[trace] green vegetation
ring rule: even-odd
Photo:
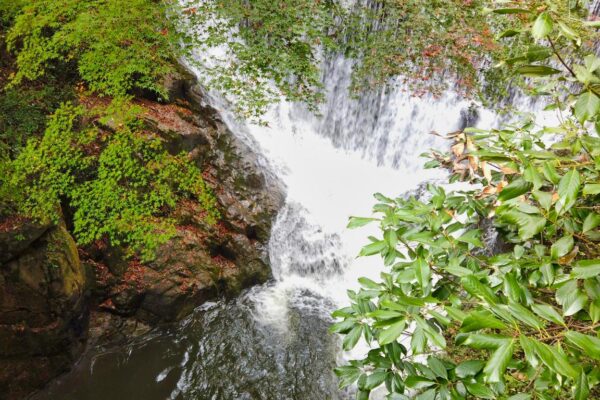
[[[130,94],[150,94],[164,100],[167,96],[163,83],[166,75],[177,71],[176,58],[182,54],[178,35],[167,16],[165,2],[149,0],[120,1],[73,0],[57,2],[50,0],[25,0],[1,5],[2,25],[8,27],[5,37],[8,53],[4,61],[2,78],[7,82],[0,99],[0,217],[19,215],[42,220],[68,217],[77,241],[83,246],[105,238],[114,246],[124,246],[130,254],[150,259],[158,246],[174,234],[174,222],[168,216],[181,198],[195,198],[205,208],[208,222],[214,222],[218,215],[214,198],[202,178],[201,172],[185,154],[171,156],[164,147],[163,140],[145,126],[138,107],[132,105]],[[109,107],[89,109],[77,104],[77,99],[105,95],[111,99]]]
[[[532,399],[598,398],[600,378],[600,143],[600,60],[588,46],[596,41],[598,22],[585,22],[586,9],[578,2],[524,1],[504,3],[493,12],[508,29],[498,34],[499,40],[508,42],[507,48],[529,46],[527,53],[515,54],[502,65],[528,78],[534,93],[545,95],[549,102],[547,109],[559,112],[561,124],[554,127],[539,127],[531,120],[488,131],[471,128],[448,136],[454,143],[449,154],[433,152],[427,167],[450,169],[450,182],[462,181],[474,184],[471,189],[447,192],[443,187],[429,185],[427,199],[405,198],[392,199],[377,193],[374,218],[350,218],[350,229],[377,222],[383,235],[361,249],[360,256],[380,255],[387,268],[379,283],[362,277],[362,289],[350,293],[351,305],[333,313],[339,320],[331,330],[344,335],[343,347],[350,351],[362,337],[372,347],[366,357],[335,369],[342,386],[358,383],[358,399],[367,399],[373,389],[385,385],[389,399],[463,399],[472,398],[521,400]]]
[[[96,1],[88,0],[67,0],[63,1],[30,1],[24,3],[7,35],[8,50],[16,52],[17,71],[12,79],[13,84],[36,80],[50,73],[62,73],[74,67],[92,91],[109,96],[123,96],[133,89],[148,90],[166,97],[161,82],[162,77],[173,70],[173,61],[177,54],[175,30],[166,17],[163,2],[151,0],[133,0],[125,2],[117,0]]]
[[[86,112],[83,108],[64,103],[52,116],[41,141],[31,140],[11,165],[10,173],[4,183],[13,194],[2,198],[15,208],[12,212],[40,218],[59,218],[61,201],[73,210],[74,231],[79,243],[85,245],[107,237],[114,246],[127,245],[132,252],[136,252],[144,258],[151,258],[157,246],[173,235],[173,222],[167,216],[167,211],[173,209],[182,195],[195,197],[208,212],[207,218],[213,222],[217,216],[214,201],[203,181],[200,172],[185,155],[172,156],[164,150],[161,139],[143,130],[135,107],[119,102],[110,106],[102,119],[115,128],[99,129],[79,123]]]
[[[187,16],[191,26],[200,32],[195,35],[188,35],[184,41],[212,56],[196,64],[207,85],[218,89],[226,95],[244,117],[258,120],[272,102],[278,102],[281,96],[291,101],[304,101],[314,112],[323,98],[321,76],[317,57],[317,53],[333,54],[341,52],[358,61],[355,65],[353,91],[358,95],[360,90],[376,88],[390,82],[391,78],[403,75],[409,88],[417,95],[428,93],[440,94],[452,82],[469,95],[482,95],[485,82],[485,93],[502,94],[497,73],[486,75],[482,82],[477,71],[501,52],[501,46],[493,41],[492,27],[480,15],[484,1],[442,0],[430,1],[400,0],[359,1],[350,6],[343,2],[333,0],[237,1],[210,0],[206,1],[189,0],[182,13]],[[216,48],[222,51],[207,51]]]

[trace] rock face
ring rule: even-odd
[[[174,154],[189,152],[203,172],[205,180],[213,189],[222,217],[216,225],[208,225],[203,218],[203,212],[194,201],[183,201],[174,213],[177,223],[177,235],[159,250],[155,260],[147,264],[126,260],[121,251],[101,246],[89,250],[90,257],[85,261],[95,273],[95,293],[102,309],[123,316],[133,316],[147,322],[173,321],[181,318],[206,301],[224,295],[235,295],[242,289],[265,281],[271,276],[266,249],[273,221],[284,200],[284,193],[281,185],[260,164],[255,152],[229,131],[214,109],[204,104],[202,91],[191,78],[171,79],[170,93],[174,101],[168,105],[140,99],[150,131],[164,138],[167,149]]]
[[[16,399],[23,398],[32,391],[42,387],[52,378],[67,370],[81,353],[87,333],[88,315],[86,301],[86,278],[73,240],[63,225],[46,225],[23,222],[0,231],[0,399]]]
[[[180,319],[207,300],[239,293],[241,289],[266,281],[271,275],[266,249],[273,221],[284,200],[282,186],[262,168],[254,152],[230,132],[214,110],[203,104],[201,91],[189,77],[169,80],[173,103],[161,104],[147,100],[137,100],[145,111],[147,130],[164,138],[167,150],[173,153],[190,152],[214,192],[222,218],[213,226],[205,221],[199,203],[190,200],[182,201],[173,213],[177,227],[177,234],[159,249],[156,259],[146,264],[125,257],[123,249],[111,247],[106,241],[78,250],[64,224],[35,224],[22,219],[0,222],[0,399],[19,399],[42,387],[53,378],[71,367],[81,353],[88,335],[89,316],[92,309],[91,344],[110,341],[117,336],[121,340],[148,331],[153,324]]]

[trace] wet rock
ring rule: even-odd
[[[11,258],[4,257],[0,265],[0,399],[19,399],[36,389],[43,387],[48,381],[68,369],[81,353],[87,332],[88,314],[86,304],[86,276],[78,256],[76,245],[63,224],[57,226],[37,225],[28,221],[12,230],[4,231],[0,237],[0,248],[10,248]]]
[[[284,201],[284,192],[281,184],[263,166],[252,148],[229,131],[216,112],[205,103],[202,90],[189,75],[183,73],[169,78],[172,103],[164,104],[139,99],[148,128],[164,139],[166,149],[173,154],[188,152],[203,172],[204,179],[214,192],[222,218],[214,225],[208,224],[203,217],[204,213],[197,202],[187,200],[180,203],[172,216],[177,220],[177,234],[158,250],[156,259],[146,264],[124,258],[124,253],[105,244],[88,251],[96,278],[96,293],[101,309],[122,316],[132,316],[152,323],[179,320],[203,303],[219,296],[233,296],[245,288],[266,281],[271,275],[268,259],[267,247],[273,222]]]

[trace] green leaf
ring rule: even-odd
[[[384,330],[380,331],[378,339],[379,344],[382,346],[386,344],[394,342],[405,330],[406,322],[403,320],[397,322],[393,324],[388,328]]]
[[[558,184],[560,180],[560,176],[551,162],[547,161],[543,163],[543,171],[544,175],[548,180],[554,184]]]
[[[581,260],[576,262],[575,266],[572,271],[572,276],[578,279],[585,279],[592,278],[600,276],[600,258],[595,260]]]
[[[544,184],[544,181],[541,175],[533,164],[530,164],[525,170],[523,175],[524,179],[533,184],[533,189],[537,190],[538,189]]]
[[[573,315],[580,311],[587,304],[587,296],[581,292],[577,285],[577,280],[570,280],[561,285],[556,292],[556,300],[563,308],[563,316],[568,316]]]
[[[544,323],[540,320],[530,311],[519,303],[509,302],[508,308],[512,316],[519,320],[525,324],[531,327],[539,330],[544,327]]]
[[[406,377],[405,382],[406,386],[413,389],[421,389],[429,387],[435,384],[435,382],[429,379],[420,376],[414,375],[410,375]]]
[[[381,285],[368,278],[364,277],[359,277],[358,282],[364,287],[370,289],[377,290],[381,290]]]
[[[369,391],[374,389],[382,384],[385,380],[387,376],[388,372],[386,371],[376,371],[369,375],[368,375],[362,388],[361,389],[367,390]]]
[[[446,341],[442,334],[441,334],[435,329],[420,317],[415,316],[414,318],[416,323],[423,331],[427,339],[432,343],[437,346],[441,348],[446,348]]]
[[[551,67],[543,65],[525,65],[518,67],[516,71],[520,74],[529,77],[543,77],[560,73],[561,71]]]
[[[448,378],[447,370],[445,366],[438,358],[431,356],[429,356],[427,362],[428,364],[431,369],[435,374],[436,376],[441,378],[447,380]]]
[[[530,11],[526,9],[516,8],[502,8],[500,9],[494,9],[493,12],[499,14],[513,14],[530,13]]]
[[[480,383],[475,383],[463,382],[468,391],[474,396],[478,398],[485,399],[497,399],[494,393],[491,389],[484,385]]]
[[[586,121],[593,119],[596,114],[600,111],[600,99],[597,95],[590,91],[588,91],[580,95],[574,107],[575,115],[580,122],[583,123]]]
[[[600,194],[600,184],[586,184],[583,189],[583,194],[586,195],[591,195]]]
[[[470,312],[464,320],[459,331],[464,332],[469,332],[482,329],[505,329],[506,325],[501,321],[496,318],[490,313],[486,311],[479,312]]]
[[[481,233],[479,229],[474,229],[476,230],[470,230],[465,233],[456,239],[458,240],[458,241],[471,244],[476,247],[484,247],[484,246],[480,239]]]
[[[539,191],[538,192],[537,190],[532,192],[532,193],[534,197],[540,204],[545,210],[549,210],[552,205],[552,194],[547,192]]]
[[[353,319],[346,319],[346,320],[336,323],[330,326],[329,331],[332,333],[346,333],[352,329],[355,325],[358,322]]]
[[[415,275],[420,285],[423,289],[430,283],[431,275],[431,270],[429,265],[427,261],[420,257],[418,257],[414,264]]]
[[[461,378],[465,378],[470,376],[474,376],[482,370],[486,362],[479,360],[470,360],[462,362],[456,367],[455,372],[457,376]]]
[[[545,304],[535,304],[531,306],[533,310],[536,314],[549,321],[561,325],[566,325],[561,315],[552,306]]]
[[[520,239],[523,240],[527,240],[540,233],[546,225],[546,220],[543,216],[529,214],[514,210],[499,212],[498,216],[502,222],[512,224],[517,226]]]
[[[558,192],[559,198],[555,207],[557,211],[560,215],[569,210],[576,202],[581,183],[578,170],[572,169],[565,174],[561,179],[558,188]]]
[[[504,344],[492,353],[491,357],[484,369],[484,373],[486,377],[487,382],[495,383],[503,381],[504,373],[509,363],[512,358],[514,345],[514,340],[511,340]]]
[[[461,344],[477,349],[495,350],[511,340],[511,338],[506,336],[501,335],[489,334],[484,334],[470,333],[463,338],[459,341],[457,336],[457,342],[461,342]]]
[[[593,323],[597,323],[600,319],[600,299],[596,299],[590,304],[589,309],[589,313]]]
[[[576,40],[574,41],[580,40],[579,36],[576,31],[571,28],[562,22],[558,22],[559,27],[562,34],[567,38],[571,40]]]
[[[354,217],[350,217],[349,222],[347,226],[348,229],[353,229],[364,226],[370,223],[370,222],[377,221],[377,219],[375,218]]]
[[[552,19],[548,13],[544,12],[539,15],[536,19],[532,28],[532,34],[534,38],[539,40],[544,38],[550,34],[553,30],[553,23]]]
[[[498,200],[505,201],[517,197],[523,194],[528,192],[533,187],[532,183],[528,182],[523,179],[516,179],[508,185],[502,190],[498,196]]]
[[[536,354],[543,363],[558,373],[562,375],[574,378],[578,377],[578,372],[569,362],[567,358],[560,348],[543,343],[536,340],[529,340]]]
[[[377,241],[363,247],[359,253],[359,257],[362,256],[370,256],[372,255],[381,253],[383,250],[387,249],[387,245],[386,241],[381,240],[383,241]]]
[[[554,261],[564,256],[570,252],[573,248],[574,244],[573,235],[569,235],[563,237],[555,242],[551,247],[551,256]]]
[[[484,285],[480,282],[478,278],[473,275],[469,275],[461,278],[461,282],[467,291],[472,295],[480,298],[486,301],[491,304],[496,304],[498,300],[496,296],[493,292],[488,286]]]
[[[584,233],[590,231],[600,225],[600,214],[594,212],[590,212],[584,221],[582,229],[583,234]]]
[[[363,326],[361,325],[356,325],[350,331],[344,338],[343,341],[343,349],[347,351],[353,349],[360,338],[362,333],[363,333]]]
[[[348,386],[353,384],[359,378],[362,373],[361,369],[357,367],[352,366],[348,365],[349,366],[344,366],[335,368],[334,372],[339,379],[340,380],[339,385],[341,389]]]
[[[507,400],[531,400],[531,395],[529,394],[524,393],[521,393],[508,397]]]
[[[578,332],[573,331],[569,331],[564,335],[569,341],[584,351],[584,354],[595,359],[600,360],[600,339],[596,337],[583,334]]]
[[[577,380],[574,397],[574,400],[588,400],[590,390],[587,376],[582,370]]]

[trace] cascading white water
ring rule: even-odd
[[[424,160],[418,156],[432,148],[443,148],[447,143],[429,132],[449,132],[477,122],[479,126],[490,127],[496,123],[496,116],[488,110],[471,111],[472,104],[450,93],[436,100],[432,97],[415,98],[401,87],[365,94],[357,99],[350,98],[349,90],[352,62],[340,56],[323,61],[323,80],[327,95],[319,116],[309,113],[303,106],[283,101],[271,109],[265,117],[269,127],[247,124],[236,119],[217,94],[212,97],[213,106],[220,110],[224,120],[235,134],[249,142],[261,154],[287,187],[287,201],[273,228],[269,254],[276,283],[253,290],[252,297],[257,306],[256,318],[281,330],[287,329],[286,312],[290,306],[300,306],[306,301],[311,308],[318,304],[324,319],[335,308],[347,304],[346,290],[356,288],[359,275],[378,279],[382,263],[377,258],[359,259],[354,258],[369,235],[377,232],[366,229],[350,232],[344,228],[350,215],[369,215],[374,200],[372,196],[377,191],[393,197],[415,188],[422,182],[441,177],[441,172],[422,169]],[[323,300],[317,303],[311,300],[314,295]]]

